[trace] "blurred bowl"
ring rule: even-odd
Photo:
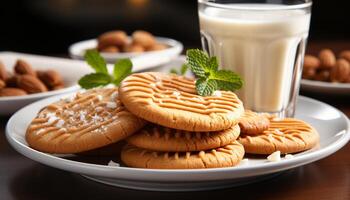
[[[178,57],[181,53],[183,49],[183,44],[180,42],[173,39],[161,37],[155,37],[158,44],[159,43],[169,47],[163,50],[150,51],[139,53],[117,52],[119,53],[107,53],[101,52],[101,55],[105,58],[107,62],[111,63],[115,63],[119,59],[125,58],[129,58],[132,60],[134,67],[134,71],[140,71],[165,64]],[[97,39],[91,39],[72,44],[69,48],[69,52],[70,56],[74,59],[83,60],[84,58],[85,51],[89,49],[95,49],[97,46]]]

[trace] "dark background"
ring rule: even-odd
[[[121,29],[126,30],[129,34],[136,29],[144,29],[149,31],[156,35],[161,36],[170,37],[182,41],[186,47],[191,47],[200,46],[197,11],[197,0],[2,0],[0,8],[0,51],[13,51],[40,54],[61,55],[67,54],[67,49],[69,45],[75,42],[96,37],[99,34],[105,31],[116,29]],[[317,41],[345,41],[349,39],[350,31],[350,2],[346,0],[329,1],[323,0],[315,0],[313,6],[310,36],[310,42]]]

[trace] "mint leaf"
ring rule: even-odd
[[[231,71],[227,70],[220,70],[218,71],[214,71],[210,74],[209,79],[213,79],[217,81],[219,91],[220,90],[233,91],[237,90],[241,88],[243,84],[243,80],[241,79],[239,75]]]
[[[191,50],[187,50],[186,55],[187,64],[190,68],[193,73],[199,77],[205,78],[206,77],[206,73],[205,69],[206,69],[209,58],[207,54],[205,52],[198,49],[189,49]]]
[[[121,59],[117,61],[114,66],[114,72],[113,70],[114,79],[113,83],[118,86],[123,79],[127,77],[127,76],[131,74],[132,70],[132,63],[130,59]]]
[[[185,75],[188,69],[188,66],[185,64],[184,63],[181,67],[180,71],[181,73],[181,75]]]
[[[99,54],[97,50],[87,50],[85,53],[84,57],[86,61],[96,72],[97,73],[101,73],[108,74],[107,66],[106,62],[103,57]]]
[[[78,82],[81,87],[85,89],[88,89],[100,86],[103,86],[109,84],[112,80],[112,79],[108,74],[100,73],[93,73],[83,76]]]
[[[173,67],[170,71],[170,73],[174,74],[178,74],[178,71],[174,68]]]
[[[196,80],[196,88],[199,95],[204,96],[209,96],[213,94],[213,92],[217,90],[217,84],[215,80],[203,78],[200,78]]]
[[[216,57],[211,57],[209,61],[208,60],[208,65],[207,69],[211,72],[217,71],[218,69],[218,62]]]

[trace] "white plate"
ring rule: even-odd
[[[350,83],[335,83],[318,81],[302,79],[301,82],[301,89],[304,91],[312,92],[317,93],[331,94],[335,94],[350,95]]]
[[[310,163],[323,158],[335,152],[345,145],[350,140],[350,127],[348,118],[338,110],[324,103],[305,97],[298,98],[296,117],[306,121],[314,126],[320,132],[320,142],[319,146],[311,150],[296,154],[290,159],[283,159],[278,162],[269,162],[264,158],[250,158],[247,164],[234,167],[224,168],[204,169],[182,170],[171,170],[141,169],[125,167],[114,167],[105,165],[110,161],[106,160],[101,164],[89,163],[76,161],[78,157],[61,157],[57,155],[52,155],[40,152],[28,147],[25,138],[26,128],[30,122],[41,108],[61,98],[58,96],[42,100],[25,107],[13,115],[9,121],[6,128],[6,135],[9,142],[17,151],[31,159],[49,166],[68,171],[81,174],[93,180],[104,183],[122,187],[148,190],[179,191],[199,190],[221,188],[233,185],[242,184],[267,178],[272,174]]]
[[[117,60],[123,58],[130,58],[134,65],[134,70],[137,71],[143,70],[164,64],[169,62],[176,57],[181,53],[183,49],[183,45],[178,41],[172,39],[161,37],[155,37],[158,43],[166,44],[169,48],[163,50],[146,52],[142,53],[100,53],[109,63],[113,63]],[[97,44],[96,38],[95,39],[87,40],[75,43],[69,47],[69,51],[70,55],[73,59],[84,59],[84,52],[88,49],[96,48]]]
[[[0,115],[8,115],[12,114],[19,109],[28,104],[36,101],[43,98],[51,96],[65,93],[75,91],[79,89],[77,82],[79,78],[88,73],[91,73],[91,70],[85,62],[81,61],[75,61],[70,59],[33,55],[20,53],[10,52],[0,52],[0,59],[4,64],[8,71],[13,72],[13,67],[15,63],[19,58],[24,60],[31,64],[34,69],[39,70],[55,69],[57,71],[61,74],[66,87],[63,89],[52,91],[15,97],[0,97]]]

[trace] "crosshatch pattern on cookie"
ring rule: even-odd
[[[189,79],[182,76],[172,76],[165,78],[158,79],[157,74],[148,73],[146,74],[136,74],[131,78],[127,79],[124,83],[124,86],[127,92],[137,91],[139,99],[138,102],[142,104],[148,104],[147,99],[150,99],[160,107],[183,110],[208,115],[212,113],[226,113],[234,111],[241,105],[234,93],[224,91],[220,91],[221,95],[204,97],[198,96],[194,84],[194,80]]]
[[[37,117],[32,121],[27,130],[26,139],[30,146],[39,150],[52,153],[76,153],[89,150],[107,145],[126,137],[143,126],[144,122],[127,111],[117,97],[118,93],[118,89],[94,89],[65,98],[55,103],[49,105],[40,111]],[[129,127],[131,123],[135,123],[134,127]]]
[[[206,150],[216,148],[227,145],[235,141],[239,135],[240,129],[238,125],[232,127],[223,131],[213,132],[192,132],[173,129],[160,126],[152,124],[147,126],[138,132],[127,139],[128,143],[141,148],[157,151],[169,151],[174,152],[195,151]]]
[[[223,147],[218,148],[205,151],[187,152],[159,152],[155,151],[147,150],[130,145],[128,145],[123,149],[121,157],[123,162],[127,165],[133,167],[144,168],[167,169],[185,169],[206,168],[225,167],[229,167],[237,165],[243,158],[244,154],[244,149],[242,145],[236,141],[232,143]]]
[[[223,91],[218,91],[212,96],[207,96],[203,97],[198,95],[195,88],[195,81],[182,76],[168,75],[160,73],[151,72],[145,73],[134,74],[126,78],[122,83],[120,89],[121,99],[129,110],[136,115],[154,123],[173,128],[191,131],[214,131],[226,129],[237,123],[238,118],[243,114],[243,104],[233,92]],[[176,121],[181,121],[178,125]]]
[[[260,134],[256,135],[249,135],[241,133],[239,140],[244,146],[247,153],[262,154],[270,154],[276,151],[280,151],[283,153],[293,153],[303,151],[309,149],[313,147],[318,143],[319,137],[318,133],[313,127],[306,123],[300,120],[289,118],[285,119],[272,119],[268,130],[264,131]]]

